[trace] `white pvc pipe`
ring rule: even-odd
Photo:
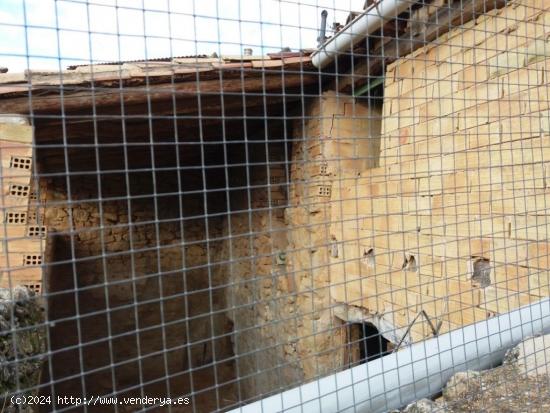
[[[231,413],[267,413],[284,412],[291,413],[382,412],[399,408],[413,401],[438,393],[454,373],[466,370],[480,370],[494,366],[501,362],[506,350],[513,347],[526,337],[550,332],[550,299],[544,299],[507,313],[449,332],[425,341],[416,343],[399,351],[358,366],[314,381],[236,409]]]
[[[334,60],[337,55],[345,51],[349,50],[352,45],[362,40],[368,35],[379,29],[388,21],[395,18],[414,3],[410,0],[382,0],[351,22],[331,38],[316,51],[312,55],[312,62],[315,67],[322,69]]]

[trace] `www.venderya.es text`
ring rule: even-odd
[[[56,396],[55,398],[51,396],[11,396],[11,403],[15,405],[51,405],[54,400],[58,406],[75,406],[86,405],[90,406],[113,405],[132,405],[151,406],[184,405],[190,404],[190,399],[186,397],[169,398],[163,397],[150,397],[146,396],[140,397],[120,397],[98,396],[83,397],[67,396]]]

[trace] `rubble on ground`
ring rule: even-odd
[[[439,407],[437,403],[429,399],[424,398],[408,405],[403,411],[403,413],[430,413],[436,411]]]
[[[25,394],[34,394],[36,387],[39,383],[41,367],[45,351],[45,336],[43,311],[38,299],[32,290],[18,286],[12,289],[0,288],[0,402],[9,412],[8,403],[3,397],[19,392],[18,390]],[[24,410],[26,406],[19,406]]]
[[[550,334],[534,337],[530,337],[526,339],[521,343],[506,353],[503,364],[514,365],[520,373],[533,377],[540,375],[548,375],[550,372]]]
[[[442,391],[442,396],[433,401],[428,399],[422,399],[408,405],[402,412],[407,413],[423,413],[440,412],[451,413],[474,412],[505,413],[528,412],[534,411],[541,412],[550,412],[550,335],[535,337],[529,337],[512,349],[507,352],[502,365],[488,370],[460,372],[451,377]]]

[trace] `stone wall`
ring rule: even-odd
[[[287,237],[284,216],[288,187],[283,154],[280,149],[271,153],[273,164],[269,164],[269,171],[263,166],[253,168],[250,198],[246,196],[235,199],[235,209],[242,211],[231,214],[225,225],[229,230],[221,258],[229,263],[222,269],[229,274],[227,293],[228,315],[234,323],[233,342],[240,393],[245,399],[271,392],[299,382],[303,379],[303,374],[298,365],[295,344],[297,333],[295,321],[295,298],[291,293],[291,280],[286,272]]]
[[[340,369],[346,365],[346,329],[344,320],[335,316],[333,302],[330,295],[331,277],[330,251],[333,245],[330,230],[332,187],[338,185],[339,173],[377,165],[377,154],[379,150],[379,118],[377,110],[350,98],[342,98],[328,91],[319,99],[307,100],[306,112],[293,122],[292,145],[285,156],[283,147],[270,151],[269,173],[264,165],[253,169],[253,188],[249,198],[236,195],[235,204],[240,213],[231,214],[224,227],[228,227],[230,236],[224,243],[222,256],[230,262],[222,271],[229,271],[228,312],[234,323],[234,348],[242,397],[249,398],[280,390]]]
[[[176,177],[159,179],[153,189],[153,176],[149,173],[129,173],[129,188],[124,175],[102,175],[99,189],[97,176],[72,176],[68,187],[66,178],[41,180],[41,194],[45,210],[45,221],[51,232],[50,242],[55,243],[48,268],[49,321],[59,320],[51,330],[52,347],[58,349],[67,348],[71,343],[83,343],[79,349],[63,350],[53,357],[54,375],[62,395],[78,392],[81,387],[80,379],[63,383],[62,377],[96,369],[94,374],[85,374],[86,392],[104,394],[144,384],[145,394],[184,394],[191,389],[189,369],[204,369],[212,373],[214,361],[228,359],[232,354],[229,336],[231,324],[224,314],[216,311],[226,307],[224,294],[216,287],[223,282],[208,269],[208,264],[219,248],[220,221],[215,217],[209,218],[207,235],[202,196],[180,198],[173,194],[177,185]],[[220,362],[219,369],[226,368]],[[195,391],[201,387],[195,383]]]
[[[212,386],[210,405],[215,409],[224,404],[218,399],[223,390],[227,402],[234,377],[240,401],[276,391],[346,367],[347,328],[345,315],[336,316],[330,290],[333,280],[331,253],[335,244],[330,222],[336,204],[330,197],[343,174],[378,165],[379,123],[378,112],[357,100],[326,93],[319,99],[308,99],[305,115],[300,111],[292,125],[271,119],[262,134],[255,128],[246,144],[233,144],[226,161],[213,149],[209,177],[203,182],[200,167],[185,172],[185,182],[195,182],[196,195],[175,195],[178,184],[176,173],[130,171],[118,173],[82,173],[40,180],[40,194],[49,231],[45,289],[49,296],[48,318],[56,322],[50,332],[55,353],[52,360],[56,391],[62,394],[79,394],[83,385],[90,394],[138,392],[143,382],[145,394],[183,394]],[[204,197],[201,184],[218,188]],[[203,374],[209,378],[202,384],[196,381]],[[62,381],[72,374],[77,378]]]
[[[33,411],[30,406],[23,402],[16,406],[11,400],[11,396],[18,393],[23,396],[36,396],[40,382],[40,368],[45,357],[46,345],[43,311],[40,300],[32,290],[19,286],[10,289],[0,288],[0,362],[2,369],[0,376],[0,401],[3,407],[2,411],[11,412],[22,410]]]

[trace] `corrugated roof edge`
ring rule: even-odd
[[[93,83],[97,87],[113,88],[118,87],[121,83],[134,86],[144,83],[146,78],[151,84],[192,81],[202,81],[218,78],[216,72],[222,71],[226,72],[225,79],[240,77],[239,72],[245,71],[247,77],[260,77],[263,73],[284,71],[289,74],[310,73],[317,71],[312,65],[310,56],[300,56],[296,57],[286,57],[277,60],[271,59],[233,62],[229,61],[220,61],[211,58],[203,59],[203,63],[188,62],[190,63],[164,62],[150,65],[146,63],[124,63],[120,65],[104,65],[79,67],[74,70],[64,71],[26,71],[22,73],[13,73],[0,74],[0,96],[5,97],[14,93],[22,92],[44,88],[50,93],[55,91],[50,87],[75,87],[79,85],[86,87]]]
[[[175,59],[200,59],[209,58],[210,56],[203,54],[199,55],[189,55],[183,56],[165,57],[148,59],[144,60],[144,59],[116,61],[107,61],[99,63],[86,63],[68,66],[66,70],[73,70],[79,67],[93,66],[114,65],[120,65],[128,63],[135,63],[158,62],[169,62]]]
[[[198,63],[201,60],[217,59],[221,64],[224,61],[240,61],[284,59],[293,57],[310,56],[316,49],[302,49],[304,50],[297,51],[269,53],[265,56],[228,55],[217,56],[216,54],[210,55],[203,54],[195,55],[187,55],[168,57],[153,58],[144,60],[144,59],[105,62],[86,64],[71,65],[67,67],[67,70],[74,70],[80,67],[113,65],[134,64],[146,64],[150,62],[160,63],[165,62],[172,62],[179,63],[178,60],[186,59],[191,61],[185,63],[190,63],[195,59]]]

